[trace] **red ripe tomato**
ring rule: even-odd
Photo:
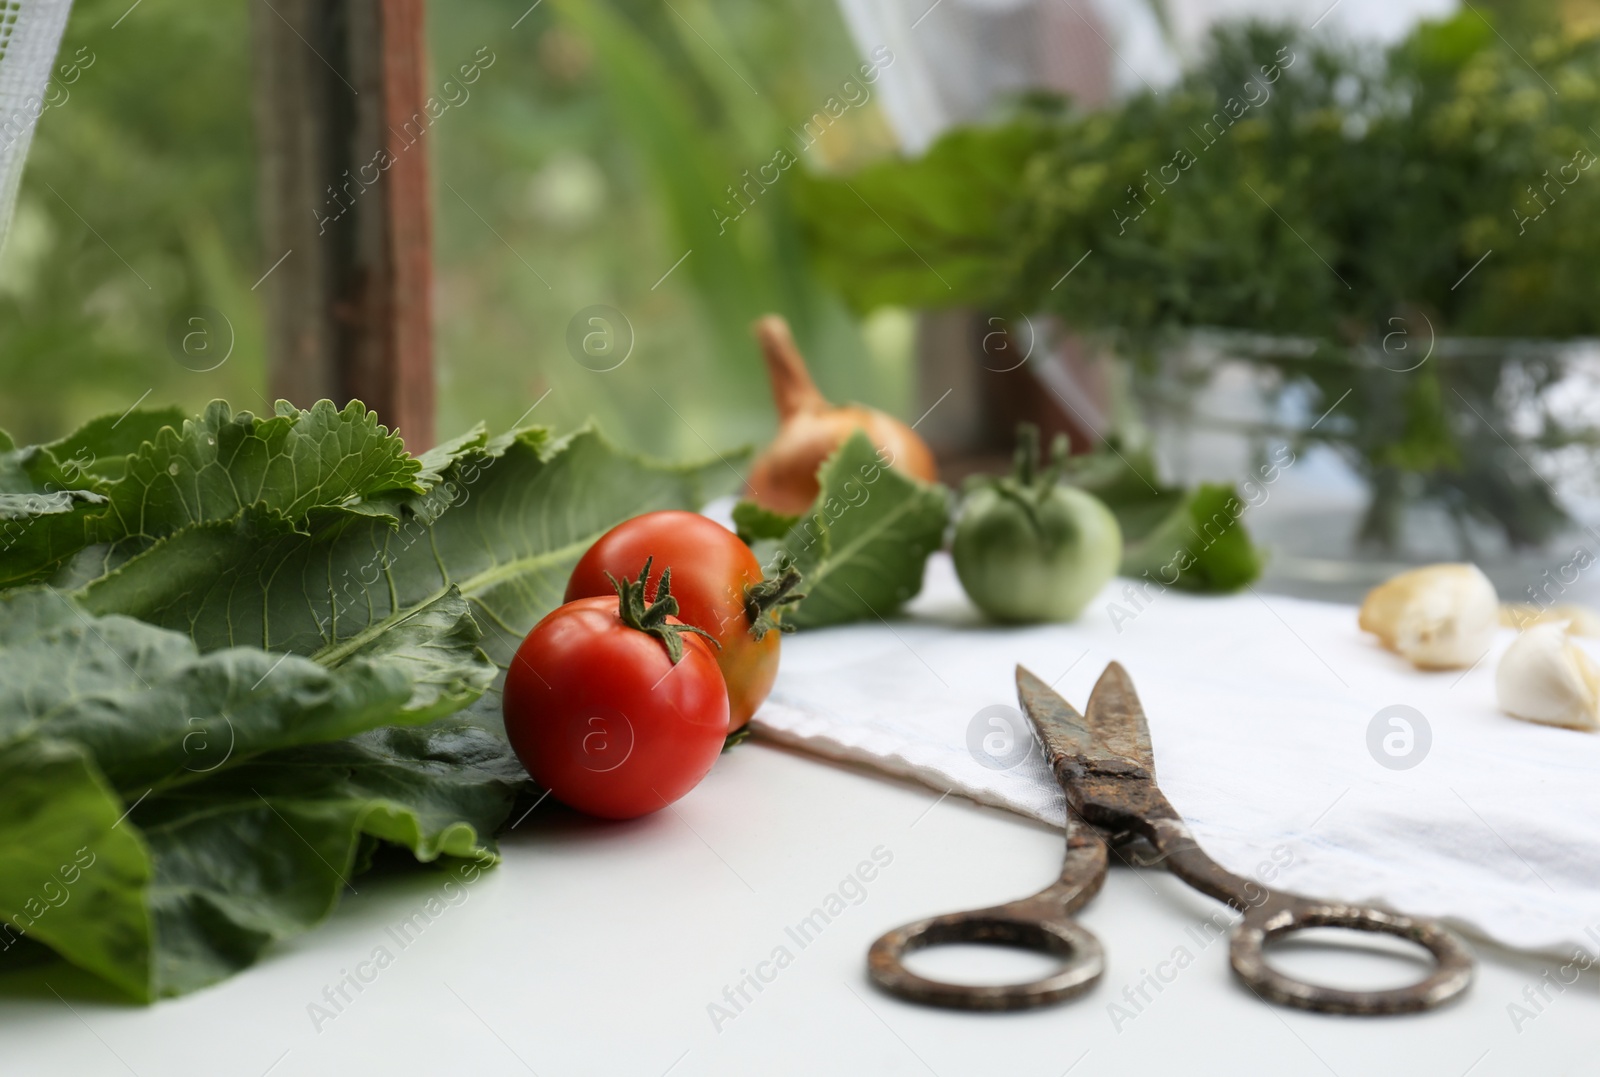
[[[742,728],[771,691],[778,669],[781,632],[777,621],[782,606],[801,597],[792,592],[799,575],[791,571],[774,580],[763,580],[762,567],[747,545],[727,528],[695,512],[657,511],[622,522],[597,540],[576,565],[566,591],[566,601],[613,593],[610,578],[635,578],[649,561],[671,572],[671,591],[679,604],[681,621],[707,631],[720,646],[715,655],[727,685],[730,713],[729,733]],[[647,581],[647,595],[653,596],[659,573]]]
[[[708,773],[723,747],[728,725],[728,696],[710,644],[690,632],[671,614],[670,583],[662,589],[662,600],[645,607],[643,574],[638,581],[621,580],[616,594],[566,603],[542,619],[520,645],[506,676],[502,709],[510,743],[532,777],[560,801],[589,814],[617,820],[651,813],[684,796]]]

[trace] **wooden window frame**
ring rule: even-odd
[[[259,209],[266,257],[280,260],[264,281],[269,385],[273,394],[303,407],[320,398],[362,401],[416,453],[434,444],[436,399],[433,350],[432,235],[426,81],[426,0],[253,0],[254,122],[260,163]]]

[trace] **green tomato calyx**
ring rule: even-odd
[[[1038,512],[1043,501],[1059,483],[1067,468],[1070,443],[1065,434],[1058,434],[1052,441],[1050,466],[1041,469],[1040,430],[1035,424],[1019,422],[1013,474],[987,482],[998,494],[1020,507],[1037,532],[1043,528]]]
[[[789,557],[783,555],[778,562],[776,576],[748,585],[745,591],[745,611],[750,625],[749,630],[753,638],[759,643],[769,631],[792,632],[795,626],[779,621],[783,607],[797,603],[807,596],[795,590],[801,581],[802,574]]]
[[[711,633],[697,626],[668,623],[667,618],[679,614],[679,602],[670,593],[671,567],[663,568],[653,602],[646,602],[646,587],[653,561],[653,556],[646,561],[637,580],[618,579],[607,572],[606,576],[616,590],[619,598],[618,615],[627,626],[654,636],[662,642],[673,665],[679,664],[684,652],[682,635],[687,632],[699,635],[720,649],[720,645]]]

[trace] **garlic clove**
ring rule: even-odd
[[[1378,636],[1382,644],[1424,669],[1462,668],[1474,664],[1487,652],[1500,625],[1499,599],[1492,583],[1474,564],[1438,564],[1405,572],[1374,588],[1367,596],[1359,612],[1359,627]]]
[[[1500,707],[1515,717],[1531,721],[1589,731],[1600,729],[1600,666],[1568,638],[1561,624],[1540,624],[1523,631],[1500,659],[1496,674],[1496,689]]]
[[[1544,608],[1531,603],[1509,603],[1501,606],[1501,626],[1525,629],[1537,624],[1565,623],[1567,634],[1589,638],[1600,638],[1600,615],[1588,607],[1572,604],[1565,604]]]

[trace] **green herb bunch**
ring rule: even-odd
[[[1600,335],[1600,308],[1591,295],[1600,267],[1600,168],[1600,40],[1554,30],[1512,45],[1476,10],[1422,26],[1389,51],[1341,46],[1296,30],[1251,24],[1220,30],[1205,62],[1174,87],[1094,114],[1033,100],[1005,125],[954,131],[920,160],[883,163],[843,182],[809,179],[803,200],[820,261],[858,304],[979,305],[1007,315],[1053,313],[1074,329],[1103,332],[1149,382],[1175,339],[1220,329],[1241,356],[1275,370],[1274,385],[1309,400],[1313,415],[1344,401],[1325,422],[1294,437],[1333,445],[1370,479],[1375,493],[1363,536],[1385,544],[1397,540],[1402,495],[1436,499],[1462,521],[1487,521],[1514,545],[1540,542],[1565,521],[1564,511],[1528,461],[1535,451],[1583,438],[1543,415],[1534,434],[1510,417],[1562,373],[1560,350],[1525,342]]]

